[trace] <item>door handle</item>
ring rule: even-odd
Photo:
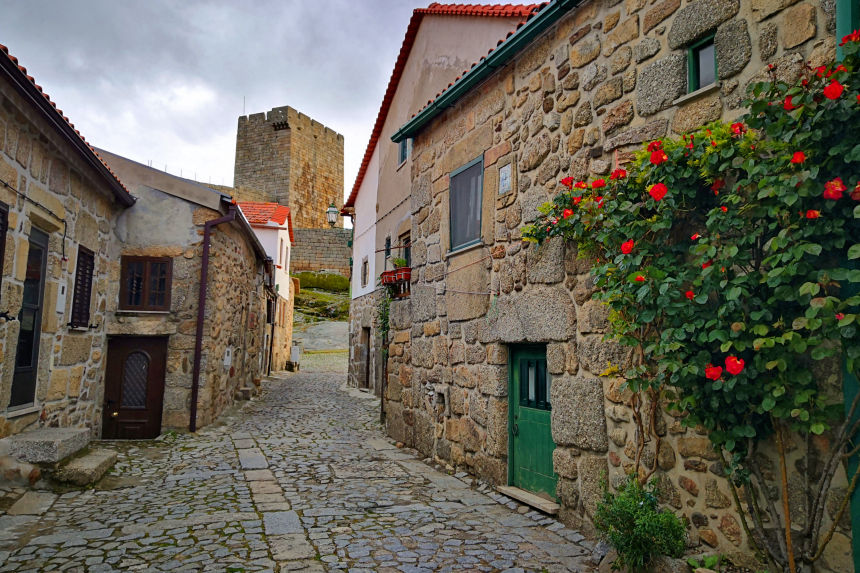
[[[519,432],[518,428],[518,424],[514,423],[512,430],[512,433],[515,437],[518,436],[518,432]]]

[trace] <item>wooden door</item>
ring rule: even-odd
[[[24,407],[34,404],[35,399],[41,331],[41,322],[44,300],[44,288],[47,269],[48,235],[33,226],[29,236],[29,244],[21,310],[18,317],[20,325],[16,351],[15,366],[9,408]]]
[[[161,424],[166,364],[167,338],[127,337],[109,338],[105,384],[105,396],[102,437],[106,439],[144,439],[157,437],[161,429]]]
[[[359,383],[359,388],[370,388],[371,384],[371,373],[370,328],[363,327],[361,333],[362,371]]]
[[[551,379],[547,372],[545,347],[523,347],[513,349],[511,355],[509,405],[510,416],[509,433],[510,457],[509,480],[513,486],[545,496],[555,501],[557,477],[553,469],[552,453],[555,447],[551,434],[551,406],[550,393]]]

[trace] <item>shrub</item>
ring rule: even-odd
[[[291,275],[300,279],[300,288],[316,288],[332,292],[347,292],[349,289],[349,279],[338,274],[332,273],[299,272]]]
[[[597,508],[594,520],[595,525],[603,538],[617,551],[618,557],[613,564],[613,570],[627,568],[634,572],[647,571],[654,558],[661,556],[679,557],[683,553],[685,546],[685,527],[679,518],[670,511],[658,509],[654,482],[643,486],[635,476],[631,475],[623,485],[619,487],[617,495],[610,492],[605,482],[603,484],[603,497]]]

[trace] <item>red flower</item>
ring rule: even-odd
[[[650,188],[649,191],[650,196],[656,201],[660,201],[666,194],[668,190],[665,184],[661,183],[657,183]]]
[[[647,150],[651,152],[662,149],[662,141],[660,140],[656,140],[651,142],[650,142],[648,146],[647,145]]]
[[[829,70],[827,70],[827,66],[822,65],[815,68],[816,74],[818,78],[824,77],[825,73]]]
[[[843,37],[839,46],[843,46],[847,43],[852,42],[860,42],[860,31],[856,30],[850,34]]]
[[[841,178],[837,177],[825,184],[825,189],[823,193],[823,198],[833,200],[838,200],[842,198],[843,192],[847,190],[847,188]]]
[[[592,184],[592,188],[595,189],[601,188],[605,187],[606,183],[604,179],[596,179]]]
[[[582,200],[582,196],[575,196],[572,198],[574,206],[575,205],[578,205]]]
[[[627,173],[626,170],[620,168],[615,170],[610,174],[610,180],[612,180],[623,179],[627,177]]]
[[[791,163],[794,164],[798,164],[803,163],[806,159],[805,153],[802,151],[795,151],[791,159]]]
[[[830,84],[826,86],[823,90],[823,95],[827,98],[833,100],[838,99],[842,94],[844,90],[844,86],[834,79]]]
[[[713,262],[714,261],[708,260],[710,261],[707,261],[701,265],[702,269],[706,269],[711,266],[712,266]]]
[[[652,152],[650,157],[650,161],[654,166],[659,165],[664,162],[668,160],[668,156],[666,154],[661,148]]]
[[[572,177],[566,177],[560,181],[561,184],[565,186],[569,189],[572,189],[574,180]]]
[[[716,195],[718,194],[719,190],[723,188],[725,185],[725,181],[722,179],[715,179],[711,187],[710,188],[714,193]]]
[[[698,233],[695,233],[689,238],[694,241],[699,239],[702,236]]]
[[[858,104],[860,104],[860,94],[858,94],[857,97]]]
[[[588,187],[587,183],[586,183],[583,181],[578,181],[574,186],[575,188],[580,189],[587,189]]]
[[[705,376],[709,379],[715,381],[721,377],[722,373],[722,367],[713,365],[709,363],[705,368]]]
[[[621,252],[624,254],[628,254],[633,250],[634,244],[634,240],[630,239],[621,244]]]
[[[812,219],[819,218],[820,214],[820,210],[807,210],[805,217],[808,219]]]
[[[746,128],[744,124],[740,122],[735,123],[731,124],[731,130],[735,136],[741,136],[746,132]]]
[[[728,356],[725,361],[726,370],[733,375],[737,375],[743,371],[745,363],[744,360],[733,356]]]
[[[645,281],[645,277],[642,275],[637,275],[634,280],[637,282],[643,282]]]
[[[602,196],[596,196],[595,195],[594,200],[596,203],[598,208],[602,208],[603,206],[604,197]]]
[[[858,182],[853,190],[850,195],[850,198],[856,201],[860,201],[860,182]]]
[[[844,318],[844,314],[842,313],[837,313],[836,312],[835,317],[837,320],[841,320]]]
[[[573,215],[573,210],[568,208],[567,208],[565,209],[564,209],[562,214],[564,219],[566,219],[569,217]]]
[[[792,100],[793,96],[790,95],[785,98],[783,106],[785,111],[791,111],[798,108],[800,106],[793,105]]]
[[[686,299],[693,300],[695,296],[695,293],[691,290],[689,290],[685,292]]]
[[[727,212],[727,207],[725,206],[721,206],[720,208],[723,213]]]

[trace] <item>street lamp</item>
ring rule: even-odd
[[[334,203],[331,203],[329,207],[326,210],[326,214],[327,220],[330,226],[330,227],[334,227],[337,220],[338,214],[338,210]]]

